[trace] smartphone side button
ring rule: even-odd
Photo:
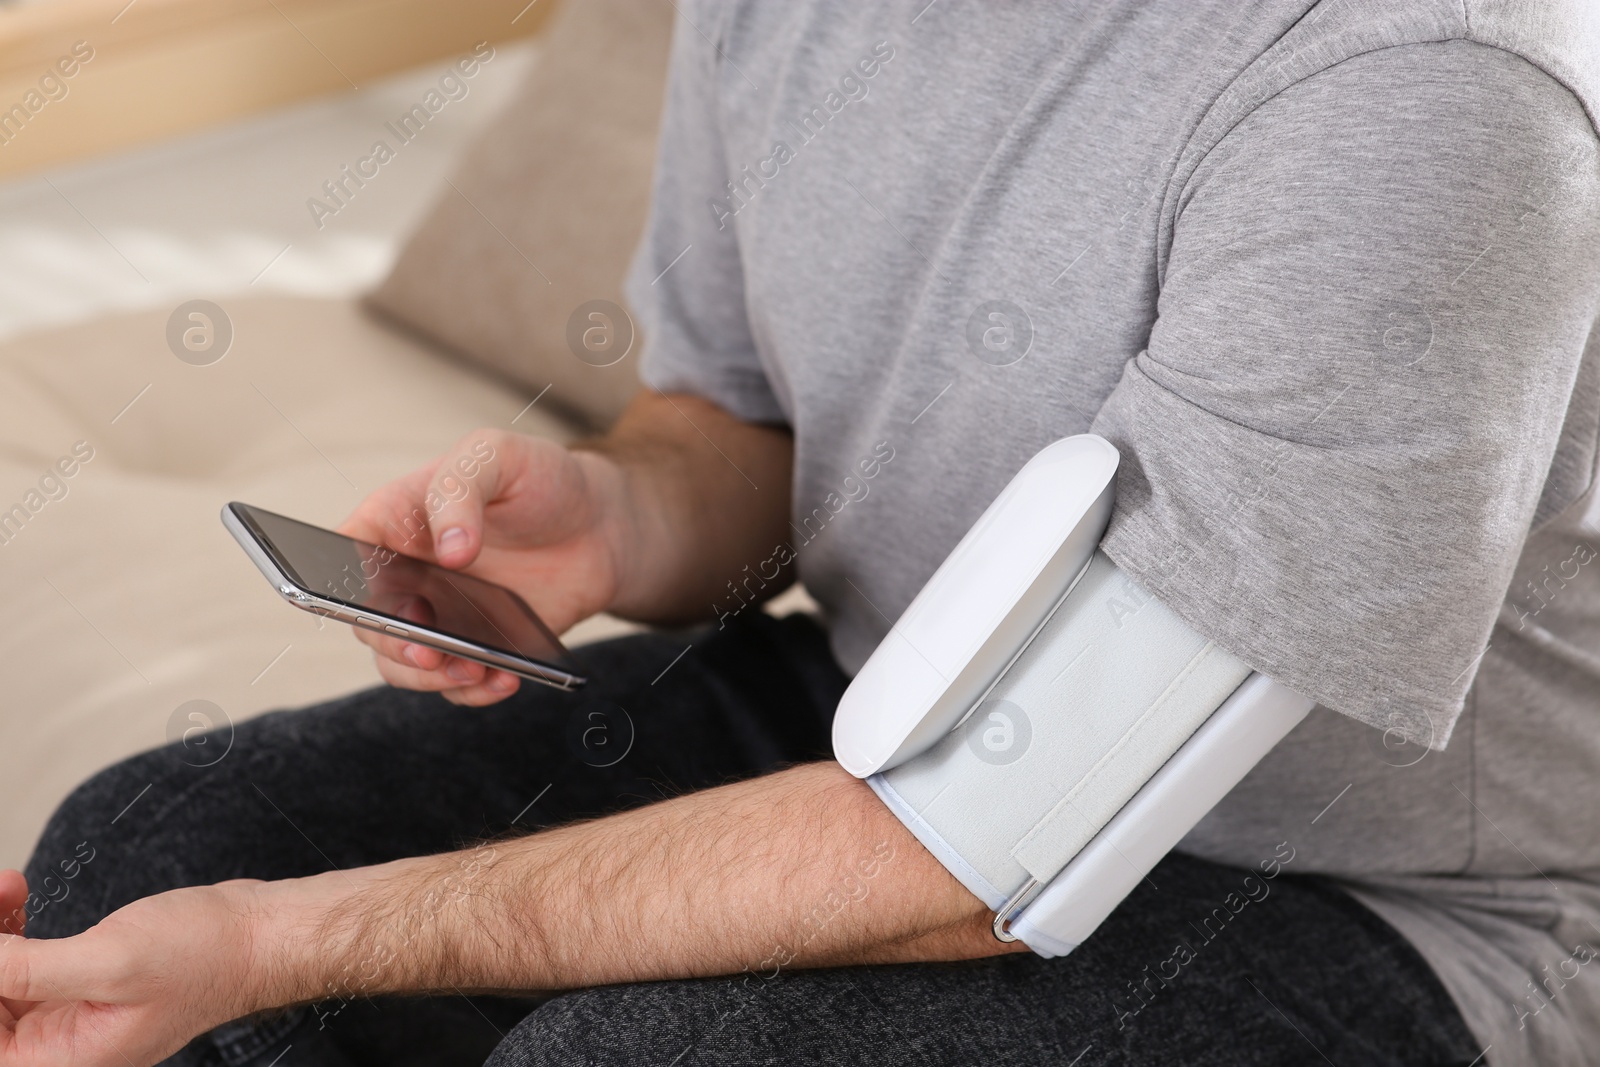
[[[386,624],[383,628],[389,634],[399,637],[409,637],[411,632],[401,627]]]
[[[385,626],[378,620],[370,617],[357,615],[354,620],[354,624],[376,630],[382,630]]]

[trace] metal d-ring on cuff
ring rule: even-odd
[[[996,939],[1005,943],[1015,942],[1018,938],[1009,932],[1010,925],[1045,887],[1037,878],[1030,877],[996,912],[992,927],[993,934]]]

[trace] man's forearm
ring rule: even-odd
[[[728,596],[727,583],[771,557],[777,544],[787,541],[793,438],[786,429],[745,423],[704,399],[691,396],[641,393],[607,436],[573,446],[612,462],[589,468],[590,476],[616,478],[615,491],[605,495],[623,503],[611,520],[618,588],[611,612],[650,623],[702,621],[712,615],[712,604]],[[789,583],[789,567],[766,584],[768,595]]]
[[[861,782],[829,763],[812,765],[483,848],[262,886],[254,958],[273,985],[263,996],[274,1003],[345,1000],[380,993],[565,989],[607,983],[752,972],[769,976],[784,968],[836,964],[972,958],[1016,949],[993,940],[987,910],[942,868]]]

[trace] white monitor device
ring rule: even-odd
[[[838,706],[833,733],[836,759],[863,779],[949,869],[996,912],[996,937],[1022,941],[1044,956],[1062,955],[1078,945],[1223,795],[1308,713],[1313,702],[1263,677],[1191,629],[1149,594],[1137,590],[1097,548],[1111,519],[1118,452],[1097,435],[1079,435],[1054,442],[1024,465],[930,578],[854,679]],[[1129,590],[1140,607],[1129,619],[1104,609],[1117,589]],[[1025,753],[985,749],[1015,741],[1020,726]]]
[[[925,750],[966,715],[1019,654],[1087,566],[1110,520],[1119,455],[1113,446],[1095,435],[1081,435],[1054,442],[1030,460],[995,499],[920,591],[853,680],[838,707],[832,734],[836,759],[853,774],[863,778],[896,765]]]

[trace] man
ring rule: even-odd
[[[389,688],[245,725],[228,760],[198,772],[173,748],[139,756],[85,784],[50,824],[28,874],[37,887],[84,843],[96,856],[30,933],[0,945],[1,1064],[279,1063],[707,1064],[1578,1063],[1600,1037],[1600,870],[1594,480],[1600,403],[1600,179],[1595,22],[1579,0],[1025,2],[991,5],[698,0],[681,6],[651,225],[631,285],[650,343],[643,396],[609,436],[573,450],[486,430],[364,502],[345,529],[387,542],[463,455],[494,455],[431,519],[424,554],[519,589],[558,630],[595,611],[702,629],[640,636],[585,650],[594,683],[574,698],[370,634]],[[1048,962],[992,939],[989,915],[863,786],[826,760],[826,723],[845,683],[933,569],[1021,463],[1049,440],[1092,429],[1122,450],[1119,503],[1104,550],[1206,637],[1322,704],[1076,953]],[[752,605],[791,580],[794,557],[828,624],[766,617]],[[13,874],[0,887],[6,912],[27,892]],[[140,819],[112,818],[147,783]],[[594,757],[588,729],[624,750]]]

